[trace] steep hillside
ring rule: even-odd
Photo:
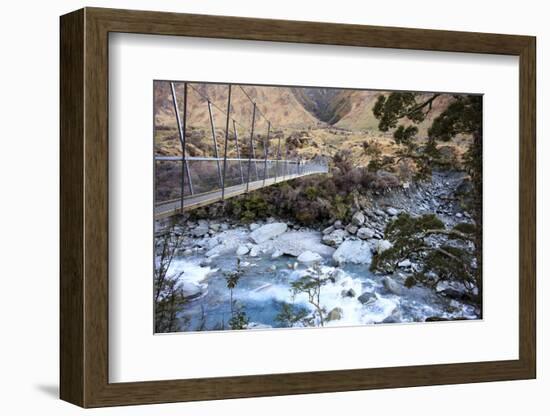
[[[247,128],[251,125],[253,106],[250,99],[257,103],[256,128],[261,129],[266,127],[266,119],[269,119],[275,128],[305,128],[322,124],[319,120],[305,109],[292,92],[291,88],[259,86],[233,86],[231,101],[231,118],[235,119],[239,128]],[[187,122],[189,127],[210,129],[210,123],[206,96],[213,102],[212,110],[217,128],[225,128],[225,113],[227,109],[228,88],[227,84],[204,84],[190,83],[188,89],[187,109],[188,107]],[[168,82],[157,82],[155,89],[156,116],[155,121],[157,127],[166,128],[176,128],[170,87]],[[180,106],[182,109],[183,95],[183,84],[179,83],[176,88]]]

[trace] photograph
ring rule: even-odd
[[[154,80],[154,281],[154,333],[328,327],[482,319],[482,98],[480,94],[352,89],[300,86],[281,86]]]

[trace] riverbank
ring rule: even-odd
[[[167,274],[180,275],[179,282],[187,300],[177,315],[186,331],[229,329],[228,321],[234,312],[231,300],[247,315],[247,328],[306,326],[358,325],[378,323],[417,322],[429,320],[475,319],[480,317],[479,307],[468,300],[465,294],[472,291],[457,282],[441,282],[433,289],[421,286],[407,287],[406,280],[423,266],[411,258],[400,262],[396,271],[390,274],[373,273],[370,269],[372,258],[392,246],[384,238],[384,228],[402,212],[415,216],[435,212],[445,225],[451,227],[460,222],[470,221],[471,215],[462,209],[457,193],[464,184],[464,174],[457,172],[434,172],[431,181],[414,185],[407,185],[391,192],[370,196],[369,200],[359,200],[348,223],[338,219],[325,227],[305,227],[292,220],[271,217],[244,225],[239,220],[223,219],[189,219],[174,225],[171,231],[181,238]],[[318,308],[311,302],[306,292],[297,292],[295,281],[316,274],[323,284],[319,285]],[[239,282],[231,292],[228,288],[226,278],[238,268],[240,276]],[[305,315],[302,321],[285,320],[282,313],[289,310],[293,311]]]

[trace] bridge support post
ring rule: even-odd
[[[184,83],[183,113],[183,121],[180,115],[178,104],[176,91],[174,82],[170,83],[172,96],[172,100],[176,117],[177,124],[181,148],[182,153],[182,157],[181,161],[182,165],[181,172],[180,209],[183,213],[184,206],[185,178],[186,172],[188,179],[190,192],[193,194],[193,186],[186,157],[186,126],[187,104],[187,83]]]
[[[241,179],[241,183],[244,184],[244,177],[240,152],[238,138],[238,134],[235,121],[234,119],[232,120],[233,124],[233,128],[235,137],[236,153],[239,164]]]
[[[268,153],[269,139],[271,123],[268,120],[268,127],[266,139],[264,142],[264,165],[263,186],[265,186],[265,182],[267,174],[267,163]]]
[[[252,157],[256,158],[255,157],[254,144],[253,140],[254,132],[255,121],[256,109],[256,103],[253,103],[253,109],[252,122],[250,140],[249,158],[248,163],[247,184],[246,188],[246,192],[248,193],[250,180],[251,166]],[[257,174],[257,169],[256,171],[256,176]]]
[[[275,165],[275,183],[277,182],[278,170],[280,155],[280,150],[281,138],[279,135],[278,140],[277,153]]]
[[[223,202],[225,195],[226,174],[227,164],[227,153],[229,133],[229,124],[231,105],[231,84],[228,84],[228,95],[227,112],[226,123],[225,134],[224,153],[223,170],[222,189],[222,193],[221,198]]]
[[[218,150],[217,143],[215,128],[215,124],[212,109],[212,105],[210,101],[208,101],[208,108],[211,127],[212,132],[212,136],[214,147],[214,152],[216,160],[217,166],[218,175],[221,188],[223,189],[224,183],[223,185],[223,180],[221,167],[220,162]]]

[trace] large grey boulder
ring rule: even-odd
[[[376,295],[372,292],[364,292],[364,293],[360,295],[357,299],[363,304],[365,304],[371,302],[376,301]]]
[[[305,264],[319,262],[322,260],[322,256],[317,253],[310,251],[306,251],[302,253],[297,257],[298,262],[307,263]]]
[[[393,247],[393,244],[387,240],[379,240],[376,245],[375,250],[377,254],[380,254],[389,249]]]
[[[343,242],[345,237],[347,236],[347,232],[346,231],[341,229],[337,229],[331,233],[322,237],[322,242],[327,245],[335,247],[339,245]]]
[[[370,247],[367,243],[363,241],[358,241],[348,240],[343,242],[333,254],[333,260],[338,264],[348,263],[359,264],[366,264],[371,262],[372,256]]]
[[[364,224],[366,219],[364,214],[360,211],[357,211],[352,217],[352,224],[359,227],[363,225]]]
[[[244,245],[240,245],[237,249],[236,251],[236,255],[238,256],[242,256],[248,254],[250,250],[248,246]]]
[[[395,216],[399,214],[399,212],[396,208],[390,207],[389,206],[386,210],[387,213],[391,216]]]
[[[405,293],[405,288],[390,277],[389,276],[385,276],[382,281],[384,287],[390,292],[396,295],[401,296]]]
[[[331,321],[338,320],[342,319],[343,315],[343,309],[339,307],[334,307],[329,313],[327,317],[327,321]]]
[[[291,256],[297,257],[305,251],[310,251],[318,254],[322,256],[330,256],[334,253],[334,248],[327,246],[321,242],[321,233],[314,231],[289,231],[263,244],[265,246],[270,246],[273,251],[279,251],[283,254]]]
[[[357,237],[363,239],[370,239],[374,237],[375,233],[376,232],[372,229],[367,227],[361,227],[357,232]]]
[[[288,227],[286,223],[271,223],[262,226],[258,228],[251,232],[250,237],[255,243],[259,244],[269,240],[278,236],[286,232]]]
[[[202,237],[208,234],[209,230],[209,228],[208,224],[201,224],[194,228],[191,232],[194,237]]]

